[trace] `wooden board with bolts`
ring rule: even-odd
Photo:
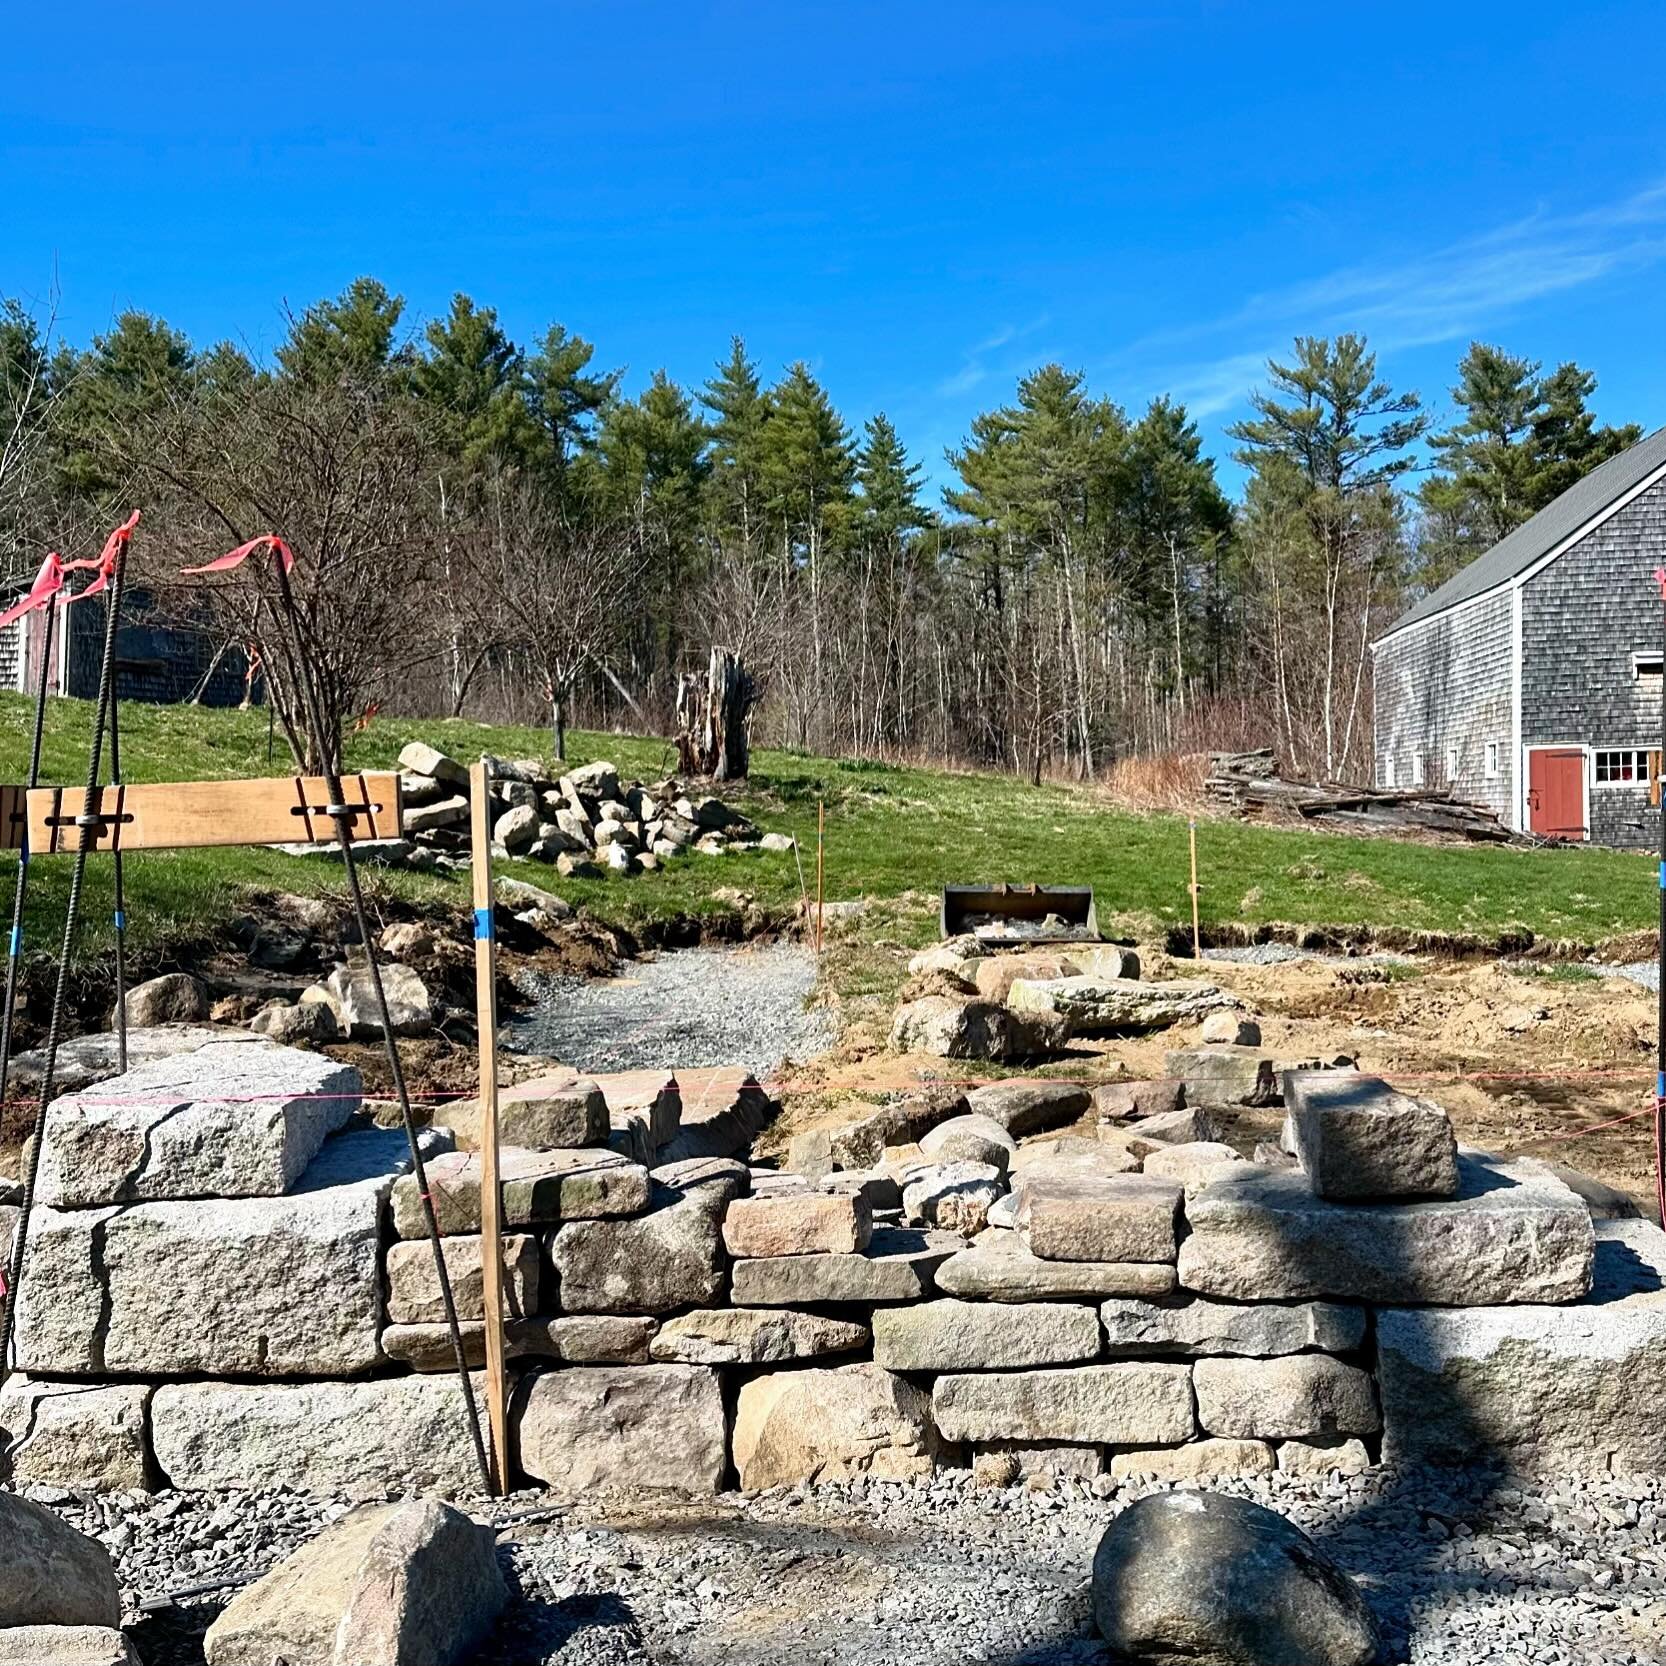
[[[94,851],[175,849],[337,841],[329,787],[322,777],[282,777],[265,779],[105,785],[97,791],[99,822],[87,847]],[[399,777],[395,771],[342,776],[343,802],[357,811],[346,824],[354,842],[399,837],[403,827]],[[87,804],[85,788],[36,788],[27,793],[28,846],[31,856],[75,853],[84,831],[75,824]]]

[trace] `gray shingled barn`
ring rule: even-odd
[[[1654,846],[1659,836],[1657,799],[1649,782],[1660,773],[1662,677],[1662,598],[1653,573],[1666,564],[1666,428],[1593,471],[1407,612],[1374,644],[1376,769],[1379,785],[1443,787],[1492,807],[1512,828],[1623,847]]]

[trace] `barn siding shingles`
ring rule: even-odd
[[[1384,758],[1393,757],[1395,785],[1410,785],[1412,750],[1422,749],[1427,787],[1449,786],[1460,798],[1487,805],[1508,821],[1513,801],[1512,601],[1507,592],[1432,619],[1378,645],[1375,658],[1374,739],[1379,783],[1383,782]],[[1485,744],[1498,743],[1500,773],[1490,780],[1485,771]],[[1458,748],[1457,772],[1448,779],[1447,748]]]
[[[1661,743],[1661,685],[1658,679],[1639,680],[1633,673],[1632,655],[1661,651],[1662,602],[1652,573],[1666,562],[1666,482],[1654,485],[1523,584],[1523,745],[1577,743],[1596,748],[1658,748]],[[1646,789],[1597,787],[1592,763],[1590,838],[1614,846],[1653,846],[1659,838],[1658,812],[1649,807]]]

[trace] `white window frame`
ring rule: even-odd
[[[1659,652],[1642,651],[1632,653],[1633,676],[1635,681],[1640,681],[1646,678],[1660,678],[1663,674],[1663,655]]]
[[[1618,790],[1645,791],[1649,789],[1649,747],[1593,747],[1591,754],[1590,782],[1593,790],[1606,791]],[[1634,773],[1629,778],[1621,777],[1602,779],[1603,759],[1630,757]]]
[[[1384,788],[1393,788],[1395,773],[1393,752],[1384,753],[1380,763],[1379,776],[1379,785]]]
[[[1500,763],[1501,744],[1491,740],[1485,744],[1484,755],[1484,771],[1486,779],[1491,780],[1499,778],[1501,772]]]
[[[1414,749],[1411,753],[1411,786],[1416,787],[1422,787],[1425,783],[1424,755],[1421,749]]]
[[[1456,780],[1460,772],[1460,749],[1454,745],[1450,745],[1446,748],[1445,755],[1446,775],[1449,784]]]

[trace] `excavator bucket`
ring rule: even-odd
[[[946,885],[942,892],[941,929],[945,938],[968,934],[995,943],[1025,943],[1051,941],[1099,941],[1100,937],[1092,887],[1028,885],[967,885]]]

